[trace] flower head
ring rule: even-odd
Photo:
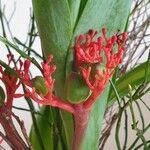
[[[125,50],[124,45],[126,41],[127,37],[127,35],[125,32],[120,34],[116,34],[109,38],[107,35],[107,32],[105,28],[104,29],[103,27],[102,32],[103,37],[100,36],[96,38],[97,31],[92,30],[91,29],[89,33],[84,35],[80,35],[76,40],[75,47],[76,67],[79,68],[82,75],[88,86],[91,90],[92,94],[89,98],[85,103],[89,108],[93,103],[94,103],[96,99],[101,93],[104,89],[112,76],[115,69],[122,61],[123,55]],[[95,67],[95,64],[99,66],[103,63],[104,67],[105,66],[103,70],[97,68],[99,68],[100,67]],[[82,65],[85,64],[87,65]]]
[[[11,109],[12,107],[13,102],[14,98],[18,98],[22,96],[23,96],[23,94],[17,93],[16,92],[19,87],[21,83],[21,82],[18,78],[22,71],[23,62],[20,59],[17,64],[14,66],[13,70],[14,70],[13,72],[10,70],[6,68],[5,70],[1,65],[0,68],[0,75],[1,73],[0,79],[4,84],[5,86],[7,98],[5,104],[8,109]],[[8,65],[10,66],[13,61],[14,57],[12,54],[8,54],[7,56],[8,60]]]
[[[50,104],[50,103],[52,99],[54,84],[55,80],[51,77],[52,73],[55,71],[56,67],[55,65],[50,65],[52,58],[53,58],[51,54],[46,61],[47,62],[42,62],[42,68],[44,76],[45,77],[39,76],[38,76],[34,78],[30,78],[29,74],[28,69],[24,70],[24,73],[22,75],[22,79],[24,83],[25,84],[30,87],[33,89],[30,92],[29,88],[26,88],[27,96],[31,98],[40,104],[44,104],[46,105]],[[27,62],[26,64],[26,68],[30,67],[29,66]]]
[[[125,50],[123,46],[126,40],[127,35],[125,33],[113,35],[112,37],[108,38],[106,33],[106,29],[104,27],[102,30],[103,38],[100,36],[96,38],[96,36],[98,32],[93,30],[89,30],[89,31],[87,34],[83,35],[82,34],[77,37],[76,39],[75,46],[75,51],[76,63],[79,67],[80,66],[85,63],[86,64],[99,64],[103,62],[102,52],[105,52],[105,55],[107,59],[107,64],[109,67],[113,67],[113,65],[117,64],[121,61],[124,50]],[[118,52],[114,53],[114,46],[116,45],[118,46],[117,51]],[[113,62],[114,60],[114,64]]]
[[[22,78],[24,84],[25,84],[31,88],[31,91],[30,89],[26,87],[26,96],[31,98],[36,102],[39,104],[48,105],[55,107],[57,107],[65,110],[69,112],[74,113],[74,109],[72,105],[72,104],[67,103],[62,100],[55,95],[54,92],[54,85],[55,79],[52,78],[52,75],[55,70],[56,70],[56,66],[54,65],[50,65],[51,61],[52,61],[53,57],[52,55],[49,55],[46,61],[41,63],[43,72],[43,77],[41,76],[36,76],[35,78],[31,78],[29,75],[28,69],[24,71],[21,78]],[[26,66],[28,66],[27,68],[30,66],[28,65]],[[29,80],[25,80],[28,79],[29,77]]]
[[[97,41],[94,40],[94,38],[97,33],[97,31],[91,30],[90,30],[88,34],[84,35],[80,35],[80,36],[76,38],[75,49],[75,53],[76,61],[78,66],[84,63],[88,64],[89,62],[89,64],[98,63],[102,62],[102,57],[100,53],[101,53],[102,47],[102,39],[101,37],[97,38]]]

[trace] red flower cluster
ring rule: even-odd
[[[95,36],[96,36],[98,32],[93,30],[90,30],[88,34],[82,35],[76,38],[75,47],[75,54],[77,67],[83,64],[92,64],[101,63],[103,60],[102,52],[104,52],[107,60],[107,67],[113,67],[113,68],[121,61],[124,50],[125,50],[123,46],[127,38],[127,34],[125,32],[121,34],[117,35],[119,34],[114,35],[110,38],[107,37],[106,30],[105,28],[102,29],[103,37],[103,38],[99,36],[95,41]],[[117,43],[118,49],[116,53],[114,53],[114,47]]]
[[[3,94],[1,101],[0,110],[0,116],[1,114],[0,120],[0,124],[2,125],[5,132],[5,136],[9,139],[10,139],[10,144],[12,141],[12,145],[17,145],[18,148],[20,148],[22,143],[24,142],[19,135],[15,129],[15,127],[12,120],[12,113],[11,112],[13,104],[14,98],[19,98],[25,95],[23,94],[17,93],[17,90],[20,86],[22,82],[20,79],[20,76],[21,78],[23,74],[25,75],[24,77],[27,81],[29,78],[30,77],[23,73],[26,72],[28,72],[30,64],[30,61],[26,60],[24,63],[20,60],[16,63],[12,54],[8,54],[7,57],[8,61],[8,65],[9,67],[7,68],[4,69],[4,67],[0,66],[0,79],[3,83],[5,87],[5,93],[2,87],[1,90],[1,91]],[[3,141],[3,138],[0,139],[0,145]],[[12,65],[14,66],[13,69],[9,68]],[[3,63],[5,67],[6,64]],[[4,96],[6,93],[6,99],[5,96]]]
[[[102,39],[101,37],[97,38],[97,41],[94,40],[95,35],[99,32],[92,30],[90,30],[88,34],[84,35],[79,35],[81,36],[77,37],[75,45],[76,62],[77,66],[79,66],[84,63],[89,64],[87,63],[91,64],[98,63],[102,62],[102,56],[100,55],[102,48]]]
[[[73,113],[74,111],[72,104],[67,103],[62,100],[54,95],[53,92],[54,84],[55,80],[51,78],[52,73],[55,71],[56,67],[55,65],[50,65],[51,61],[52,61],[53,57],[51,54],[46,61],[42,63],[42,67],[45,81],[45,85],[48,90],[48,93],[45,95],[44,96],[41,92],[40,96],[36,91],[35,87],[32,86],[31,80],[32,80],[31,78],[27,80],[26,81],[26,77],[29,77],[29,72],[27,71],[23,72],[25,73],[21,75],[23,76],[21,77],[24,83],[31,88],[32,88],[31,90],[28,88],[26,88],[26,96],[31,98],[36,102],[40,104],[54,106],[52,107],[57,107],[65,110],[69,112]]]
[[[96,37],[98,31],[90,30],[88,34],[82,35],[76,38],[75,47],[75,59],[76,67],[78,68],[91,92],[91,94],[86,101],[80,103],[87,110],[90,110],[97,98],[102,92],[106,86],[114,71],[118,64],[122,62],[123,54],[125,50],[124,45],[127,37],[126,33],[118,34],[112,36],[112,37],[108,38],[106,33],[106,29],[104,27],[102,30],[103,37]],[[17,76],[11,74],[6,72],[8,71],[3,71],[2,66],[0,69],[2,76],[0,79],[3,81],[6,87],[7,97],[6,106],[10,109],[12,108],[12,104],[13,98],[17,98],[22,96],[25,94],[17,94],[15,93],[22,82],[27,86],[26,88],[26,92],[25,96],[32,98],[35,101],[40,104],[54,106],[63,109],[72,113],[74,113],[76,108],[75,104],[73,104],[64,101],[57,97],[53,92],[54,84],[55,80],[51,76],[54,71],[55,71],[56,67],[55,65],[50,65],[53,58],[51,54],[46,61],[41,64],[42,65],[44,86],[47,88],[46,94],[36,92],[36,88],[32,84],[32,79],[29,73],[30,61],[26,60],[25,62],[19,61],[19,69],[16,65],[14,69],[16,72]],[[9,66],[13,59],[13,55],[8,55],[8,64]],[[98,69],[101,62],[105,66],[103,70]],[[17,77],[19,76],[21,80]],[[106,62],[104,61],[106,58]]]
[[[31,79],[27,80],[24,78],[25,76],[29,76],[29,72],[25,72],[24,76],[23,78],[22,76],[23,81],[27,81],[24,83],[33,89],[30,92],[29,88],[26,88],[27,96],[31,98],[40,104],[42,104],[49,105],[47,104],[51,103],[52,99],[54,82],[56,80],[52,79],[52,77],[51,76],[54,71],[55,71],[56,67],[55,65],[49,66],[51,65],[49,65],[53,57],[51,56],[53,55],[50,55],[45,63],[43,61],[42,66],[45,82],[45,86],[47,87],[48,91],[47,95],[45,96],[42,94],[41,94],[38,96],[36,92],[35,87],[34,88],[31,84]],[[39,97],[40,95],[41,99]]]
[[[106,33],[106,29],[104,27],[102,30],[103,37],[98,37],[95,41],[95,37],[97,33],[97,31],[90,30],[88,34],[84,35],[80,35],[77,39],[75,45],[75,47],[76,67],[79,68],[88,86],[91,90],[92,94],[89,98],[84,104],[86,108],[90,108],[92,105],[96,100],[97,96],[99,96],[106,86],[114,71],[117,66],[122,62],[122,58],[125,50],[124,45],[126,41],[127,37],[127,34],[125,33],[113,35],[112,37],[108,38]],[[101,70],[100,69],[96,69],[95,65],[100,65],[103,61],[103,65],[105,65],[105,69]],[[104,61],[104,60],[106,57],[106,65]],[[105,54],[105,58],[103,58],[104,53]],[[94,77],[92,74],[94,71]],[[117,46],[117,50],[115,49]]]
[[[19,87],[21,83],[21,82],[18,77],[21,76],[23,70],[24,71],[29,69],[28,67],[27,69],[26,61],[23,65],[23,63],[20,59],[18,62],[13,69],[14,69],[14,72],[12,72],[8,69],[3,69],[2,65],[1,67],[0,65],[0,71],[1,75],[0,80],[4,83],[6,91],[7,98],[5,102],[6,107],[11,110],[12,108],[12,106],[14,98],[18,98],[23,96],[23,94],[17,93],[16,92]],[[7,56],[8,60],[8,65],[10,66],[13,61],[14,57],[12,54],[8,54]],[[23,66],[24,64],[24,68]]]

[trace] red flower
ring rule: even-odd
[[[47,94],[45,95],[41,93],[39,95],[36,91],[36,87],[32,87],[31,78],[27,81],[25,77],[29,77],[29,74],[26,70],[22,75],[22,79],[25,84],[31,88],[32,88],[31,90],[28,88],[26,88],[26,96],[30,97],[31,98],[36,102],[39,104],[48,105],[55,107],[57,107],[65,110],[69,112],[74,113],[74,110],[73,105],[66,102],[65,102],[56,96],[55,96],[53,92],[54,88],[54,85],[55,79],[52,78],[52,73],[56,70],[56,66],[54,65],[50,65],[51,61],[52,61],[53,57],[51,54],[46,61],[42,63],[42,67],[44,76],[45,83],[44,83],[45,88],[49,89],[48,90]]]
[[[100,53],[101,53],[102,47],[102,39],[101,37],[97,38],[97,41],[94,40],[94,36],[98,33],[96,32],[98,31],[90,30],[88,34],[84,35],[79,35],[81,36],[77,37],[75,46],[76,62],[78,66],[84,63],[88,64],[89,62],[89,64],[98,63],[102,62],[102,57]]]
[[[95,41],[95,36],[96,36],[98,32],[93,30],[90,30],[88,34],[82,35],[76,38],[75,49],[75,54],[76,62],[78,66],[82,65],[83,63],[88,64],[92,64],[101,63],[103,60],[102,56],[102,52],[105,52],[105,54],[107,61],[107,66],[112,67],[113,67],[113,65],[117,64],[121,61],[124,50],[125,50],[123,46],[126,40],[127,35],[125,34],[127,33],[123,33],[119,35],[114,35],[110,38],[107,37],[106,30],[104,27],[102,30],[104,41],[102,37],[99,36]],[[114,53],[114,46],[117,45],[118,47],[117,53]],[[114,60],[114,64],[113,62]]]
[[[102,92],[106,86],[112,76],[113,73],[116,67],[122,62],[122,58],[125,50],[124,45],[126,41],[127,37],[127,34],[125,33],[113,35],[112,37],[108,38],[106,33],[106,29],[104,27],[102,30],[103,38],[101,37],[95,38],[97,31],[90,30],[89,34],[84,35],[80,35],[77,39],[75,45],[75,49],[76,67],[79,68],[86,82],[88,87],[91,89],[92,93],[90,97],[86,101],[84,104],[86,108],[91,108],[92,104],[96,101],[96,99]],[[103,70],[97,69],[102,62],[104,67],[105,66]],[[106,59],[106,62],[102,61]],[[105,56],[101,56],[105,54]]]
[[[0,65],[0,70],[1,76],[0,78],[4,84],[5,85],[7,98],[5,104],[7,108],[11,110],[12,108],[12,106],[14,98],[18,98],[23,96],[24,95],[19,93],[17,94],[16,92],[19,87],[21,83],[21,82],[18,77],[19,74],[21,74],[23,64],[21,60],[19,60],[19,67],[17,66],[18,64],[15,65],[14,70],[16,73],[14,74],[8,70],[7,69],[3,69],[2,65],[1,67]],[[8,60],[8,65],[10,66],[13,60],[14,56],[12,54],[8,54],[7,56]]]
[[[54,79],[53,80],[51,76],[54,71],[55,71],[56,67],[55,65],[49,66],[51,65],[49,65],[53,57],[51,56],[53,55],[50,55],[47,60],[47,61],[42,63],[42,67],[44,76],[45,83],[44,83],[46,88],[48,89],[48,92],[46,96],[41,93],[38,97],[38,93],[37,95],[36,90],[35,88],[37,87],[33,87],[31,83],[31,79],[27,80],[26,79],[25,77],[29,77],[29,73],[27,72],[26,71],[23,77],[22,76],[23,81],[25,81],[24,83],[32,88],[31,92],[27,87],[26,89],[27,95],[34,100],[40,104],[42,104],[49,105],[47,104],[51,103],[52,100],[53,90],[55,80]],[[41,99],[39,97],[40,95]]]

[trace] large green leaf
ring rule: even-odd
[[[70,15],[72,30],[75,26],[76,22],[78,18],[78,15],[80,7],[81,0],[68,0],[70,11]]]
[[[108,0],[110,1],[102,0],[87,0],[86,4],[78,21],[74,34],[75,36],[86,32],[90,29],[94,29],[101,30],[102,27],[106,27],[111,34],[116,32],[117,30],[118,29],[123,30],[125,27],[131,3],[131,0],[126,1],[120,0]]]
[[[59,110],[57,109],[52,108],[48,106],[43,106],[40,111],[37,117],[38,129],[39,127],[40,134],[42,138],[42,141],[44,145],[44,149],[47,150],[52,150],[50,149],[59,150],[65,150],[67,145],[66,146],[66,141],[63,131],[64,133],[63,128],[62,121],[59,114]],[[37,136],[34,128],[33,125],[30,133],[30,137],[32,145],[34,150],[41,150],[40,143],[36,142],[38,141],[38,136]]]
[[[56,82],[55,81],[57,94],[58,95],[62,97],[63,95],[63,88],[65,77],[64,70],[65,72],[65,63],[67,50],[69,46],[72,34],[72,30],[70,14],[70,10],[69,5],[67,0],[56,1],[54,0],[32,0],[35,17],[37,24],[38,29],[40,36],[42,47],[43,52],[45,57],[47,57],[51,53],[54,57],[53,62],[56,66],[57,64],[57,69],[54,76],[55,76]]]
[[[115,86],[120,97],[127,95],[129,92],[128,84],[129,86],[129,84],[133,87],[137,86],[145,82],[145,78],[147,82],[150,81],[150,65],[149,61],[146,61],[135,68],[129,71],[124,75],[116,82]],[[108,106],[109,106],[115,102],[116,100],[116,99],[114,91],[112,91],[109,97]]]
[[[40,112],[40,114],[43,116],[38,116],[38,125],[41,137],[42,137],[42,141],[44,145],[45,150],[46,150],[46,147],[49,147],[51,150],[53,147],[53,138],[52,134],[53,136],[52,132],[53,134],[52,120],[52,116],[51,112],[50,107],[43,107]],[[34,150],[40,150],[40,146],[38,142],[37,142],[38,140],[35,132],[33,126],[30,133],[30,137],[32,145]]]

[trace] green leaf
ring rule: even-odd
[[[80,7],[81,0],[68,0],[70,11],[70,16],[72,29],[74,29],[74,28],[76,24],[77,19],[78,21],[78,15]]]
[[[101,30],[102,27],[106,27],[108,30],[110,34],[114,33],[119,29],[123,30],[125,27],[131,3],[131,0],[127,1],[119,0],[121,1],[115,0],[111,0],[107,1],[103,0],[87,0],[86,4],[77,24],[74,34],[75,36],[86,32],[90,29],[94,29]]]
[[[67,0],[55,1],[57,0],[32,0],[35,17],[41,41],[43,53],[45,57],[46,57],[51,54],[54,56],[53,62],[57,67],[56,72],[55,70],[54,76],[56,80],[55,84],[56,86],[56,91],[58,96],[63,97],[63,88],[65,80],[65,63],[67,51],[68,47],[69,47],[72,34],[72,30],[73,30],[71,25],[70,10],[69,5]]]
[[[141,64],[135,68],[131,70],[121,77],[115,84],[115,86],[118,92],[120,97],[125,96],[129,93],[129,90],[128,86],[129,84],[133,87],[137,86],[145,82],[145,78],[147,75],[147,82],[150,81],[150,62],[148,65],[148,61],[146,62],[145,62]],[[115,102],[116,101],[115,97],[115,93],[112,91],[109,98],[108,105],[109,106]]]
[[[41,115],[38,115],[37,120],[38,126],[42,140],[44,144],[45,148],[45,150],[48,150],[49,147],[49,150],[53,148],[53,134],[52,134],[53,132],[52,121],[51,121],[53,117],[52,116],[51,108],[49,107],[42,107],[41,111],[40,112]],[[32,145],[34,150],[41,150],[40,147],[39,143],[36,141],[38,141],[37,136],[33,127],[32,128],[30,133],[30,137]]]
[[[45,106],[41,107],[39,114],[37,117],[38,128],[40,132],[41,138],[42,136],[42,141],[44,145],[44,150],[66,150],[66,143],[63,128],[62,121],[59,114],[59,110],[54,108],[52,108],[48,106]],[[30,139],[34,150],[41,150],[41,148],[38,142],[38,137],[33,126],[32,126],[30,134]]]

